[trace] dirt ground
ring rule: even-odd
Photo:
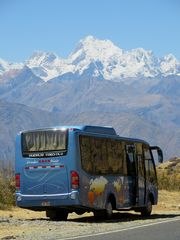
[[[46,217],[44,212],[36,212],[28,210],[21,209],[16,207],[10,210],[0,210],[0,239],[6,240],[9,239],[40,239],[63,239],[67,237],[75,236],[79,233],[86,234],[94,233],[102,231],[109,231],[114,229],[118,229],[123,226],[132,223],[139,224],[146,221],[140,217],[138,213],[131,212],[125,213],[115,213],[115,218],[112,222],[107,221],[103,222],[95,222],[94,218],[92,213],[87,213],[80,216],[73,213],[68,215],[68,221],[64,222],[56,222],[50,221]],[[158,205],[153,207],[152,218],[147,221],[153,221],[159,218],[174,217],[180,216],[180,192],[169,192],[164,190],[159,192],[159,201]]]
[[[158,197],[159,197],[158,201],[158,205],[157,206],[153,206],[153,212],[170,211],[180,211],[180,192],[171,192],[164,190],[160,190],[159,193]]]

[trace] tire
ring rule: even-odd
[[[104,210],[100,210],[94,211],[94,216],[96,220],[100,220],[111,219],[113,214],[113,207],[111,202],[109,200],[106,204],[105,208]]]
[[[63,210],[59,210],[59,209],[57,210],[47,210],[46,213],[46,217],[48,217],[51,219],[49,220],[58,221],[66,221],[68,217],[68,213],[67,211],[62,209]]]
[[[141,211],[141,216],[145,217],[149,217],[151,215],[152,209],[152,203],[150,199],[148,199],[146,207],[144,207]]]
[[[108,201],[106,205],[105,213],[105,217],[108,219],[111,219],[113,214],[113,207],[111,201]]]
[[[93,212],[94,216],[95,219],[98,220],[103,220],[105,217],[104,210],[97,210]]]

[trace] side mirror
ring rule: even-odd
[[[163,163],[163,154],[161,149],[159,149],[157,150],[158,156],[158,161],[159,163]]]
[[[157,146],[151,146],[150,149],[152,150],[156,150],[158,155],[158,161],[159,163],[163,163],[163,153],[161,149]]]

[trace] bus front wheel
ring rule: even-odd
[[[141,216],[146,217],[150,216],[152,211],[152,201],[149,199],[148,198],[147,205],[143,208],[142,208],[141,212]]]

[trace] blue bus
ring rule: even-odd
[[[152,205],[157,204],[158,196],[158,190],[155,163],[153,156],[152,151],[156,151],[158,156],[159,162],[163,162],[163,155],[161,149],[156,146],[151,146],[145,141],[138,139],[120,137],[112,127],[88,126],[62,126],[50,128],[38,129],[19,133],[16,139],[16,161],[15,165],[16,193],[16,202],[18,207],[39,211],[46,211],[46,216],[51,219],[66,220],[69,213],[74,212],[78,214],[82,214],[86,212],[93,212],[95,217],[99,217],[108,218],[112,217],[113,210],[133,210],[140,213],[144,216],[150,216],[152,209]]]

